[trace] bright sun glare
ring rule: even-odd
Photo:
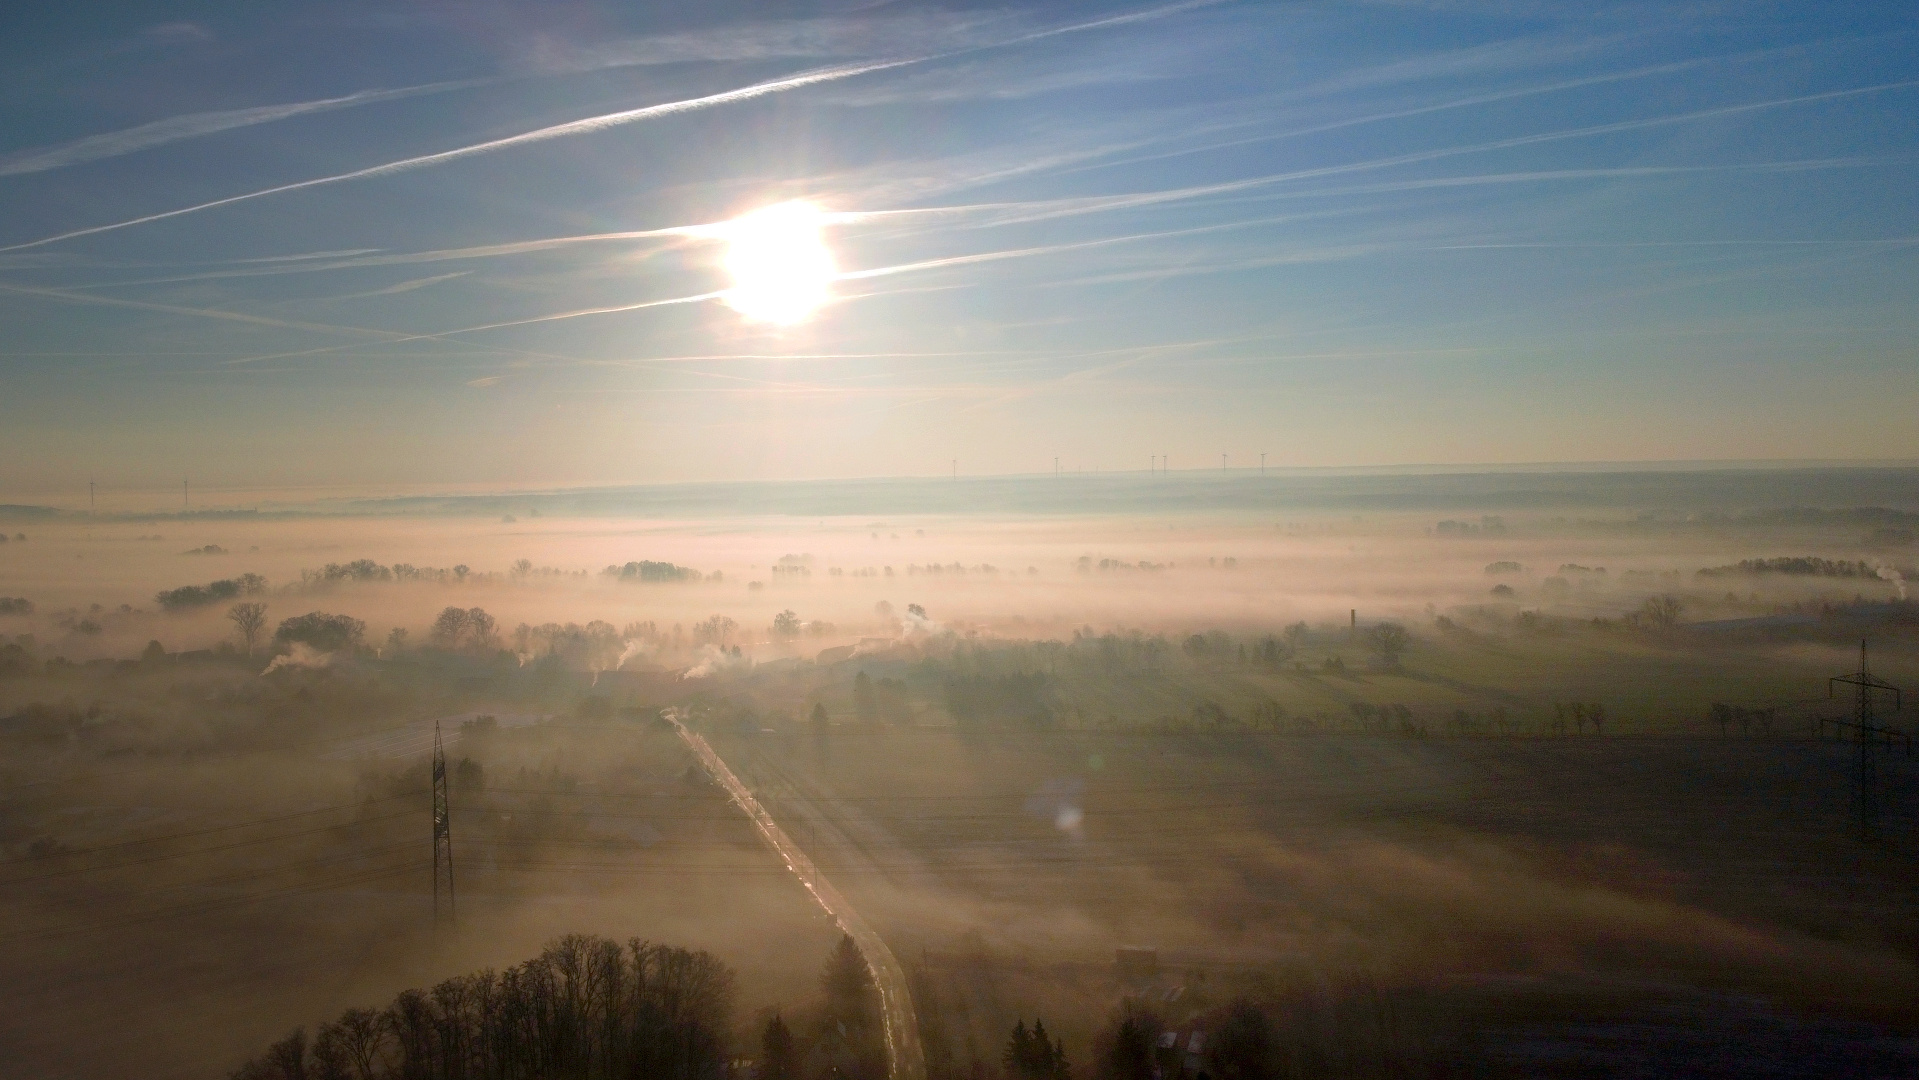
[[[734,283],[726,297],[726,303],[748,320],[785,325],[803,321],[828,300],[837,268],[822,235],[824,215],[819,208],[807,202],[791,201],[757,209],[730,221],[725,228],[729,245],[724,264]]]

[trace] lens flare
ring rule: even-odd
[[[823,236],[824,212],[807,202],[794,201],[767,206],[729,221],[724,229],[729,245],[723,264],[734,284],[725,297],[728,305],[750,321],[789,325],[804,321],[828,300],[837,269]]]

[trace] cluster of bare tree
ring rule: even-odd
[[[1778,707],[1753,708],[1716,702],[1710,706],[1710,715],[1722,737],[1730,735],[1732,726],[1737,725],[1742,735],[1752,737],[1756,732],[1761,736],[1769,737],[1774,734]]]
[[[1585,734],[1586,725],[1590,724],[1595,735],[1603,735],[1607,717],[1604,705],[1600,703],[1583,703],[1577,702],[1561,703],[1555,702],[1553,706],[1554,716],[1552,729],[1555,734],[1565,735],[1570,721],[1574,734]]]
[[[1296,650],[1297,634],[1283,638],[1270,634],[1237,643],[1222,631],[1215,630],[1205,634],[1192,634],[1182,641],[1181,650],[1196,661],[1219,663],[1258,664],[1276,666],[1290,660]]]
[[[281,645],[304,644],[319,652],[336,652],[357,647],[363,640],[366,627],[364,621],[344,615],[336,615],[316,611],[283,620],[275,632],[274,641]]]
[[[244,595],[253,595],[266,591],[267,580],[259,575],[248,573],[232,579],[224,579],[211,582],[206,585],[190,585],[156,593],[156,602],[164,611],[184,611]]]
[[[463,564],[447,569],[417,566],[400,562],[386,567],[369,559],[358,559],[344,564],[330,563],[317,570],[303,568],[300,573],[302,587],[312,589],[343,583],[406,581],[464,582],[472,573],[469,567]]]
[[[667,582],[698,581],[703,576],[697,570],[676,565],[669,562],[641,560],[629,562],[623,565],[609,565],[602,574],[623,581],[652,583]],[[716,572],[713,576],[717,581],[721,576]]]
[[[723,648],[729,644],[734,634],[739,628],[737,621],[725,615],[716,614],[708,619],[693,623],[692,632],[695,644],[713,644]]]
[[[632,624],[624,633],[606,621],[596,619],[582,625],[570,622],[565,624],[547,623],[536,627],[523,623],[513,630],[512,647],[516,653],[540,657],[556,657],[567,666],[576,670],[602,669],[616,666],[629,638],[639,639],[652,630],[651,624]]]
[[[497,625],[494,618],[479,607],[465,609],[449,606],[437,617],[430,632],[430,637],[436,645],[447,648],[465,648],[477,650],[498,649]]]
[[[1661,594],[1646,599],[1638,610],[1627,613],[1621,619],[1628,627],[1660,631],[1669,631],[1678,625],[1685,606],[1681,597],[1671,594]]]
[[[1796,576],[1811,576],[1870,579],[1878,576],[1877,567],[1864,561],[1830,560],[1814,556],[1747,559],[1734,564],[1698,570],[1697,577],[1774,574]]]
[[[353,1008],[309,1038],[299,1029],[233,1073],[234,1080],[549,1080],[717,1080],[727,1074],[726,1036],[734,1000],[734,973],[710,954],[632,940],[624,946],[609,939],[571,934],[549,945],[539,956],[503,972],[486,971],[445,981],[429,991],[405,990],[384,1010]]]

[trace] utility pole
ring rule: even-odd
[[[190,510],[190,494],[187,480],[183,478],[183,509]]]
[[[957,458],[952,459],[952,475],[953,479],[957,480]]]
[[[1225,472],[1228,468],[1227,461],[1228,463],[1228,455],[1224,453],[1221,454],[1222,462],[1222,471]]]
[[[1060,474],[1060,458],[1056,455],[1054,459],[1055,471],[1055,475],[1057,478]]]
[[[450,807],[447,786],[446,766],[440,728],[436,720],[431,771],[432,786],[433,858],[434,917],[436,928],[443,920],[449,927],[456,924],[452,853],[450,837]],[[445,909],[442,915],[441,896],[443,890],[445,895]]]
[[[95,495],[95,481],[89,480],[89,515],[92,516],[95,512],[96,508]]]
[[[1262,451],[1259,456],[1260,458],[1260,476],[1264,476],[1267,453]]]
[[[1861,640],[1861,667],[1857,672],[1829,679],[1829,697],[1836,695],[1836,686],[1843,684],[1856,689],[1855,717],[1852,721],[1822,721],[1821,726],[1829,722],[1837,729],[1849,727],[1855,731],[1858,747],[1858,802],[1862,835],[1868,840],[1875,836],[1879,815],[1875,752],[1877,743],[1882,737],[1889,744],[1896,738],[1906,740],[1908,756],[1911,752],[1911,740],[1905,733],[1877,725],[1874,713],[1874,693],[1889,693],[1893,695],[1895,712],[1902,707],[1901,692],[1898,687],[1872,676],[1869,671],[1866,641]]]

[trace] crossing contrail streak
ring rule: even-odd
[[[1187,0],[1177,3],[1026,34],[1005,41],[954,51],[825,68],[709,95],[590,117],[450,150],[398,160],[353,171],[286,184],[108,224],[84,228],[0,248],[0,252],[17,251],[190,214],[263,197],[337,183],[392,175],[500,150],[726,104],[884,70],[919,64],[989,48],[1013,46],[1056,36],[1132,24],[1224,3],[1230,0]]]
[[[573,310],[429,333],[397,334],[381,343],[387,345],[397,345],[420,341],[437,341],[457,335],[592,316],[695,303],[724,298],[727,291],[715,291],[695,295]],[[226,362],[230,366],[272,360],[304,357],[345,351],[359,346],[331,346],[291,352],[253,356]]]
[[[1238,180],[1159,191],[1051,201],[1057,209],[998,219],[994,224],[1018,224],[1088,213],[1135,208],[1239,192],[1297,181],[1369,171],[1519,147],[1642,130],[1903,89],[1919,86],[1919,79],[1873,85],[1575,128],[1417,152],[1359,162],[1310,168]]]
[[[1110,160],[1060,171],[1058,175],[1099,170],[1300,137],[1394,120],[1561,92],[1568,90],[1672,74],[1712,64],[1757,58],[1769,53],[1757,52],[1731,57],[1710,57],[1660,64],[1543,84],[1490,92],[1424,105],[1332,121],[1314,125],[1140,156]],[[1244,121],[1229,126],[1244,127]]]
[[[371,336],[391,342],[411,339],[405,333],[358,327],[277,319],[218,309],[197,308],[154,302],[100,296],[57,289],[0,283],[0,291],[73,303],[116,307],[161,313],[205,318],[256,325],[321,333]]]
[[[713,94],[580,119],[459,148],[399,160],[357,170],[286,184],[108,224],[90,227],[0,248],[0,252],[21,250],[181,216],[268,196],[338,183],[388,176],[519,146],[722,105],[917,62],[913,59],[884,61],[822,69]]]
[[[85,137],[65,144],[26,151],[0,159],[0,176],[31,174],[125,155],[171,143],[300,116],[481,85],[479,79],[384,90],[369,90],[327,99],[174,116],[121,130]]]

